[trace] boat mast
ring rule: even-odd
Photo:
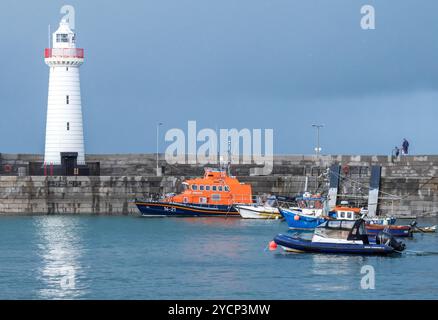
[[[228,158],[227,169],[226,167],[228,176],[231,176],[231,139],[232,138],[228,137]]]

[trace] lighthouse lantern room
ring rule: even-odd
[[[45,48],[45,62],[50,68],[47,111],[45,151],[44,161],[45,165],[62,165],[64,155],[69,155],[69,159],[75,158],[75,165],[85,165],[84,148],[83,121],[82,114],[80,84],[79,69],[84,60],[84,50],[80,48],[76,48],[76,35],[69,25],[68,21],[62,19],[58,29],[52,34],[52,48]]]

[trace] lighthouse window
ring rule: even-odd
[[[68,121],[67,123],[67,131],[71,130],[70,129],[70,126]]]
[[[57,34],[56,37],[56,42],[68,42],[68,34]]]
[[[67,95],[66,98],[66,104],[69,104],[69,95]]]

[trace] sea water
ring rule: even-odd
[[[288,233],[287,223],[276,220],[245,220],[237,218],[143,218],[136,216],[22,216],[16,217],[2,216],[0,220],[0,299],[438,299],[438,234],[415,234],[414,239],[404,239],[408,251],[402,255],[386,257],[315,254],[285,254],[279,249],[273,252],[267,250],[268,243],[277,233]],[[419,225],[438,224],[438,219],[419,219]]]

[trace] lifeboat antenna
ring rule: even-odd
[[[231,140],[232,139],[228,138],[228,155],[227,172],[228,176],[231,176],[231,160],[232,162],[231,157]]]

